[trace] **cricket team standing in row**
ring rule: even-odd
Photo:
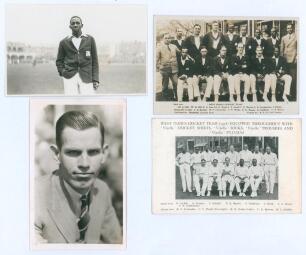
[[[267,193],[273,194],[276,177],[276,173],[278,165],[278,159],[276,154],[271,151],[271,147],[267,146],[264,153],[261,152],[258,145],[255,146],[253,154],[248,148],[248,144],[244,144],[243,149],[238,153],[232,144],[226,153],[222,152],[219,145],[214,152],[210,151],[206,143],[202,152],[197,145],[194,151],[187,152],[184,148],[179,147],[179,153],[176,158],[176,164],[179,168],[183,192],[192,192],[192,182],[196,191],[196,196],[210,196],[212,190],[215,185],[219,193],[219,197],[226,197],[228,189],[228,195],[232,198],[235,187],[238,196],[245,197],[250,185],[251,188],[250,197],[257,197],[258,188],[264,179]]]

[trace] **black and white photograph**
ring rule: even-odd
[[[142,5],[62,4],[6,4],[6,66],[7,70],[6,85],[6,95],[63,95],[67,96],[129,94],[136,95],[146,93],[146,59],[147,37],[147,20],[146,7]]]
[[[232,17],[221,19],[219,17],[155,16],[155,103],[157,112],[166,113],[179,113],[168,107],[179,105],[185,106],[192,105],[198,108],[221,103],[231,105],[247,105],[258,111],[255,106],[263,105],[271,108],[269,113],[275,113],[274,104],[284,107],[283,111],[291,111],[296,108],[298,96],[297,62],[298,56],[298,20],[294,18],[236,18]],[[222,112],[236,114],[241,113],[231,109]]]
[[[240,136],[220,137],[191,136],[189,137],[176,137],[176,199],[253,199],[274,200],[278,199],[278,178],[279,173],[278,158],[278,137],[244,137]]]
[[[74,102],[53,102],[33,100],[31,104],[31,167],[30,172],[31,194],[31,219],[30,223],[31,245],[32,249],[49,248],[74,248],[74,245],[83,245],[87,248],[93,247],[98,248],[119,249],[125,246],[125,159],[125,101],[98,101],[81,104]]]

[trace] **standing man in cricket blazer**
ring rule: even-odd
[[[59,45],[56,63],[57,69],[60,76],[63,77],[65,95],[90,95],[95,94],[95,90],[99,87],[99,68],[97,50],[95,41],[93,37],[87,34],[82,33],[83,24],[81,18],[77,16],[73,16],[70,20],[70,29],[72,30],[72,34],[62,40]]]
[[[201,30],[201,26],[199,24],[195,24],[193,28],[194,29],[193,34],[193,35],[188,36],[185,40],[183,44],[183,46],[187,48],[188,50],[189,55],[194,59],[195,59],[200,56],[200,49],[203,44],[203,38],[200,34]]]

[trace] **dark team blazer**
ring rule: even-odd
[[[178,72],[178,77],[180,77],[182,75],[187,75],[187,77],[192,77],[195,73],[195,62],[190,59],[186,58],[184,66],[183,63],[181,61],[181,55],[178,60],[178,67],[179,71]]]
[[[271,58],[263,58],[260,64],[259,61],[257,57],[253,57],[251,61],[251,74],[258,75],[256,74],[260,74],[264,75],[269,74],[273,72],[273,64]]]
[[[231,56],[237,53],[237,48],[236,50],[239,40],[239,36],[236,34],[234,34],[232,39],[231,41],[228,34],[225,34],[224,37],[224,41],[225,45],[227,48],[227,55],[230,56]]]
[[[72,41],[72,36],[66,37],[60,42],[57,56],[56,65],[60,76],[62,76],[67,79],[71,78],[77,73],[79,73],[81,80],[85,83],[99,82],[99,69],[97,51],[95,41],[93,37],[89,35],[82,35],[82,38],[79,50],[76,49]]]
[[[250,74],[250,62],[249,58],[244,55],[243,55],[241,59],[238,55],[233,55],[231,59],[230,72],[230,74],[234,75],[240,73]]]
[[[223,35],[220,31],[218,34],[219,39],[220,38],[219,42],[217,46],[217,49],[213,48],[213,43],[214,37],[212,36],[212,32],[210,32],[206,34],[203,39],[203,44],[207,47],[209,56],[214,57],[216,57],[218,55],[222,45],[225,45],[225,40]]]
[[[274,57],[272,58],[271,59],[273,70],[273,71],[277,73],[281,73],[281,69],[283,72],[282,74],[288,74],[288,67],[287,62],[285,58],[281,56],[278,57],[278,62],[276,66],[276,59]]]
[[[264,52],[266,57],[273,57],[274,53],[274,49],[280,47],[280,40],[278,39],[276,39],[276,43],[274,45],[271,38],[268,38],[266,41],[266,47]]]
[[[198,57],[195,61],[195,74],[197,75],[212,76],[213,74],[213,59],[211,57],[207,56],[206,56],[205,60],[205,64],[203,66],[202,61],[202,57]]]
[[[245,50],[245,54],[247,57],[251,57],[252,55],[252,42],[253,38],[247,36],[246,39],[246,41],[244,45]],[[242,38],[240,35],[238,42],[241,42],[242,44]]]
[[[255,56],[256,54],[256,49],[258,46],[261,46],[263,50],[263,54],[265,58],[266,57],[265,53],[266,49],[266,40],[262,38],[261,37],[261,41],[260,45],[258,43],[255,38],[252,38],[250,42],[251,48],[249,47],[251,57]]]
[[[182,49],[183,44],[184,46],[184,40],[182,40],[182,44],[180,45],[177,39],[173,40],[172,39],[171,44],[172,44],[176,45],[179,50],[181,51]]]
[[[200,36],[200,44],[199,49],[196,47],[195,42],[195,38],[192,34],[192,36],[187,37],[184,41],[183,47],[187,48],[188,50],[189,55],[194,59],[200,56],[200,51],[201,47],[203,44],[203,38],[204,37]]]
[[[222,65],[221,58],[218,54],[218,56],[214,58],[214,63],[213,67],[214,67],[213,71],[214,75],[220,75],[221,77],[222,73],[224,73],[229,72],[230,68],[230,59],[227,55],[225,58],[225,60],[223,64]]]

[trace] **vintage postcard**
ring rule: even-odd
[[[30,249],[120,249],[125,248],[126,242],[126,103],[122,100],[80,101],[31,100],[30,106]]]
[[[190,16],[154,16],[154,23],[155,32],[154,37],[155,66],[154,75],[154,113],[159,114],[201,114],[205,115],[218,114],[298,114],[298,41],[299,24],[297,18],[271,17],[224,17]]]
[[[10,96],[19,95],[38,95],[77,96],[88,95],[93,96],[127,94],[137,95],[146,93],[147,10],[145,5],[67,4],[37,4],[11,3],[6,5],[5,11],[6,17],[6,67],[7,71],[6,84],[6,94]]]
[[[153,119],[152,123],[153,163],[153,184],[152,205],[154,213],[177,214],[202,213],[301,213],[301,121],[296,119],[267,120],[243,119],[245,120],[187,119],[178,120],[170,119]]]

